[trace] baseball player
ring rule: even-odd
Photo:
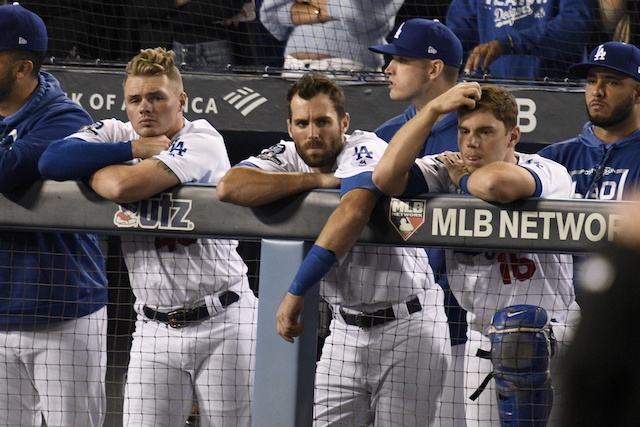
[[[391,60],[385,69],[385,73],[389,82],[389,98],[395,101],[408,101],[412,104],[401,114],[388,120],[375,130],[376,135],[388,142],[400,128],[430,101],[456,84],[462,62],[462,44],[455,34],[440,21],[421,18],[413,18],[402,23],[388,44],[369,46],[370,50],[391,56]],[[450,290],[446,273],[445,252],[440,248],[425,248],[437,282],[442,287],[445,294],[445,312],[448,318],[452,350],[453,369],[448,375],[442,404],[441,427],[464,426],[464,408],[463,381],[465,345],[467,338],[466,312],[462,309]],[[438,154],[446,150],[455,151],[457,146],[457,112],[454,111],[439,118],[426,139],[419,156]]]
[[[321,280],[321,295],[331,306],[333,315],[331,330],[316,370],[315,417],[316,425],[432,426],[438,424],[436,418],[445,372],[449,369],[450,349],[442,291],[435,283],[424,251],[418,248],[354,245],[381,193],[371,183],[371,172],[387,144],[372,133],[359,131],[345,135],[350,119],[344,108],[344,93],[334,82],[325,76],[307,74],[291,86],[287,94],[289,110],[288,131],[293,141],[282,141],[256,156],[250,157],[229,171],[216,187],[220,200],[247,206],[259,205],[314,188],[333,188],[339,185],[342,195],[340,204],[330,217],[310,252],[304,260],[277,313],[278,334],[291,343],[302,331],[304,326],[298,323],[305,292],[314,284]]]
[[[485,376],[493,371],[497,399],[490,402],[493,393],[480,393],[479,400],[467,402],[467,425],[484,425],[498,420],[498,416],[487,412],[499,412],[502,425],[545,426],[552,406],[557,406],[561,399],[559,362],[580,315],[572,284],[572,264],[570,255],[447,250],[447,264],[451,289],[467,312],[470,329],[481,332],[479,343],[474,341],[475,334],[470,334],[467,357],[467,397]],[[570,193],[570,177],[561,165],[536,155],[527,155],[514,151],[520,135],[517,119],[518,108],[514,98],[506,89],[495,86],[480,87],[476,82],[459,84],[431,102],[397,132],[375,170],[373,176],[374,183],[383,191],[393,194],[413,195],[428,192],[471,194],[487,201],[505,203],[527,197],[568,198]],[[437,116],[458,109],[458,140],[460,152],[447,152],[414,160]],[[506,355],[508,337],[501,332],[512,328],[521,338],[521,350]],[[524,360],[514,372],[505,368],[509,363],[508,356]],[[490,351],[493,370],[488,360],[477,358],[475,352],[479,349]],[[553,346],[555,354],[549,361]],[[536,350],[527,353],[524,348]],[[538,369],[532,372],[529,365]]]
[[[538,154],[563,164],[569,171],[573,181],[573,197],[584,199],[623,200],[625,193],[638,188],[640,181],[640,168],[636,159],[640,158],[640,49],[633,45],[619,42],[607,42],[593,49],[587,61],[570,67],[569,70],[575,77],[586,78],[585,99],[589,119],[579,136],[566,141],[553,144],[541,149]]]
[[[582,131],[577,137],[550,145],[540,150],[539,154],[564,165],[570,173],[572,180],[572,197],[580,199],[620,200],[628,198],[640,186],[640,168],[636,159],[640,158],[640,50],[635,45],[618,42],[607,42],[594,48],[585,62],[571,66],[568,71],[577,77],[586,79],[585,96],[586,108],[589,120],[583,127]],[[582,284],[584,256],[574,254],[574,272],[576,292],[579,300],[582,296]]]
[[[137,317],[125,389],[124,426],[183,427],[192,409],[193,398],[197,399],[201,424],[211,426],[250,426],[257,308],[255,296],[249,288],[245,265],[236,250],[237,242],[232,240],[160,237],[123,234],[122,247],[134,294]],[[230,166],[222,136],[205,120],[188,121],[182,116],[186,100],[180,75],[175,65],[173,52],[156,48],[143,50],[127,65],[124,92],[128,122],[110,119],[97,122],[62,140],[54,142],[41,159],[40,168],[44,175],[57,180],[87,177],[92,188],[103,197],[125,205],[129,212],[160,221],[167,211],[179,208],[164,196],[136,203],[181,183],[215,184]]]
[[[50,426],[75,426],[98,427],[103,425],[106,409],[105,376],[106,372],[107,286],[103,257],[96,234],[77,234],[35,230],[27,231],[1,230],[0,238],[0,426]],[[90,114],[66,97],[54,76],[41,70],[48,44],[47,30],[41,18],[18,4],[0,5],[0,192],[15,196],[39,178],[38,158],[50,143],[92,122]]]

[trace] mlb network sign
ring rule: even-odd
[[[515,241],[558,242],[576,242],[595,243],[613,240],[614,235],[621,231],[617,225],[618,215],[602,212],[568,212],[564,210],[514,210],[487,203],[488,208],[468,207],[459,207],[454,205],[450,207],[432,206],[430,202],[437,199],[404,199],[390,198],[388,220],[404,241],[408,241],[411,237],[420,232],[440,242],[449,242],[458,247],[462,241],[472,247],[475,240],[481,247],[490,242],[498,244],[507,240],[511,242]]]

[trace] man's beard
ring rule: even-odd
[[[10,97],[14,87],[17,79],[13,74],[8,73],[2,78],[0,78],[0,103],[6,102],[10,100]]]
[[[614,107],[610,115],[608,116],[594,116],[589,113],[589,110],[587,106],[587,112],[590,122],[596,126],[603,128],[607,128],[615,126],[624,121],[633,114],[634,104],[634,100],[632,96],[624,102]]]
[[[310,156],[303,150],[298,150],[298,153],[305,163],[310,167],[315,168],[332,167],[335,163],[337,157],[343,148],[343,144],[339,144],[335,139],[332,138],[330,146],[322,155],[314,155]],[[342,134],[339,138],[339,140],[342,139]]]

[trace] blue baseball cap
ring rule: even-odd
[[[48,45],[48,39],[46,27],[43,21],[39,16],[19,5],[17,1],[12,4],[0,6],[0,50],[21,50],[41,52],[46,52]]]
[[[446,64],[459,68],[462,64],[462,44],[456,35],[447,27],[437,20],[432,20],[421,18],[413,18],[402,23],[396,32],[390,44],[369,46],[369,50],[377,53],[414,58],[440,59]]]
[[[581,78],[586,78],[589,69],[596,66],[604,67],[618,71],[640,81],[640,49],[633,45],[620,42],[610,41],[596,47],[590,54],[587,62],[576,64],[569,67],[569,72],[575,76]]]

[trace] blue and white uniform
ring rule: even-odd
[[[561,355],[571,338],[579,320],[580,310],[575,300],[572,278],[572,257],[567,254],[507,252],[491,252],[447,250],[447,266],[450,287],[463,308],[468,312],[467,318],[470,328],[482,334],[481,342],[477,343],[470,338],[467,351],[468,361],[466,392],[469,397],[492,369],[490,361],[474,357],[479,346],[486,350],[490,348],[487,336],[492,317],[497,310],[511,305],[526,304],[543,307],[552,319],[552,326],[557,339],[556,354],[552,359],[551,374],[556,394],[556,404],[560,402],[562,396],[560,371],[558,366]],[[568,199],[570,194],[571,180],[563,166],[538,155],[516,153],[518,165],[528,170],[536,180],[537,188],[532,197],[552,199]],[[412,169],[411,177],[406,194],[411,195],[428,192],[435,193],[461,193],[450,180],[447,170],[435,156],[427,156],[417,160]],[[476,402],[467,401],[467,423],[475,421],[482,425],[490,420],[497,423],[499,419],[497,411],[491,415],[487,409],[496,408],[488,399],[495,399],[495,393],[485,391]],[[479,361],[477,369],[471,365]],[[472,333],[470,337],[481,336]]]
[[[366,245],[355,245],[325,276],[321,283],[320,293],[333,310],[332,331],[326,341],[316,372],[315,416],[317,425],[326,425],[340,421],[345,425],[386,425],[420,426],[437,425],[436,415],[442,391],[443,377],[449,366],[449,341],[443,305],[442,291],[435,282],[424,251],[419,248]],[[388,145],[370,132],[356,131],[347,138],[343,149],[336,159],[335,176],[341,178],[341,194],[357,188],[366,188],[380,195],[371,180],[372,171]],[[293,141],[282,141],[259,154],[249,158],[238,164],[278,172],[313,172],[297,153]],[[392,308],[396,319],[370,328],[363,328],[347,323],[347,319],[361,312],[369,313]],[[417,299],[422,308],[410,314],[408,302]]]
[[[126,425],[174,426],[183,424],[192,407],[193,398],[197,398],[200,418],[205,425],[250,426],[257,316],[257,300],[249,287],[246,266],[237,251],[237,241],[225,239],[157,237],[128,233],[122,236],[122,249],[136,301],[134,306],[138,314],[133,340],[125,393],[124,419]],[[184,127],[173,136],[171,146],[154,157],[167,166],[183,183],[216,184],[231,166],[222,136],[205,120],[190,121],[183,119]],[[107,119],[85,128],[57,144],[54,149],[89,153],[86,142],[110,145],[95,149],[113,148],[118,153],[121,149],[131,159],[130,141],[140,138],[129,122]],[[183,308],[190,309],[205,306],[212,317],[184,328],[174,328],[148,318],[148,309],[161,313]],[[222,308],[220,298],[228,290],[240,296],[239,301]],[[135,214],[140,206],[136,203],[123,206],[128,214]],[[233,410],[223,407],[226,401],[234,402]],[[58,174],[70,173],[76,166],[71,166]],[[84,166],[78,166],[78,175],[85,174]],[[47,169],[56,166],[49,162]]]
[[[452,349],[452,369],[448,374],[443,398],[441,419],[442,427],[453,425],[459,420],[464,418],[464,402],[467,398],[463,395],[464,345],[467,340],[467,333],[466,312],[460,305],[451,291],[448,281],[445,258],[445,251],[440,248],[425,248],[431,266],[434,272],[436,282],[441,286],[444,292],[445,312],[448,320]],[[434,124],[418,156],[419,157],[441,153],[445,151],[458,151],[457,133],[458,115],[455,111],[445,115]],[[402,114],[388,120],[375,130],[376,135],[389,142],[401,127],[415,116],[417,112],[415,105],[411,104]]]
[[[3,288],[0,300],[0,390],[0,425],[40,425],[42,414],[48,425],[102,426],[106,409],[105,378],[106,369],[107,283],[104,267],[104,260],[95,234],[0,231],[0,280]],[[50,73],[40,72],[38,86],[27,102],[14,114],[0,118],[0,192],[18,191],[39,178],[38,161],[43,152],[53,140],[64,137],[92,121],[88,113],[66,97],[57,80]]]

